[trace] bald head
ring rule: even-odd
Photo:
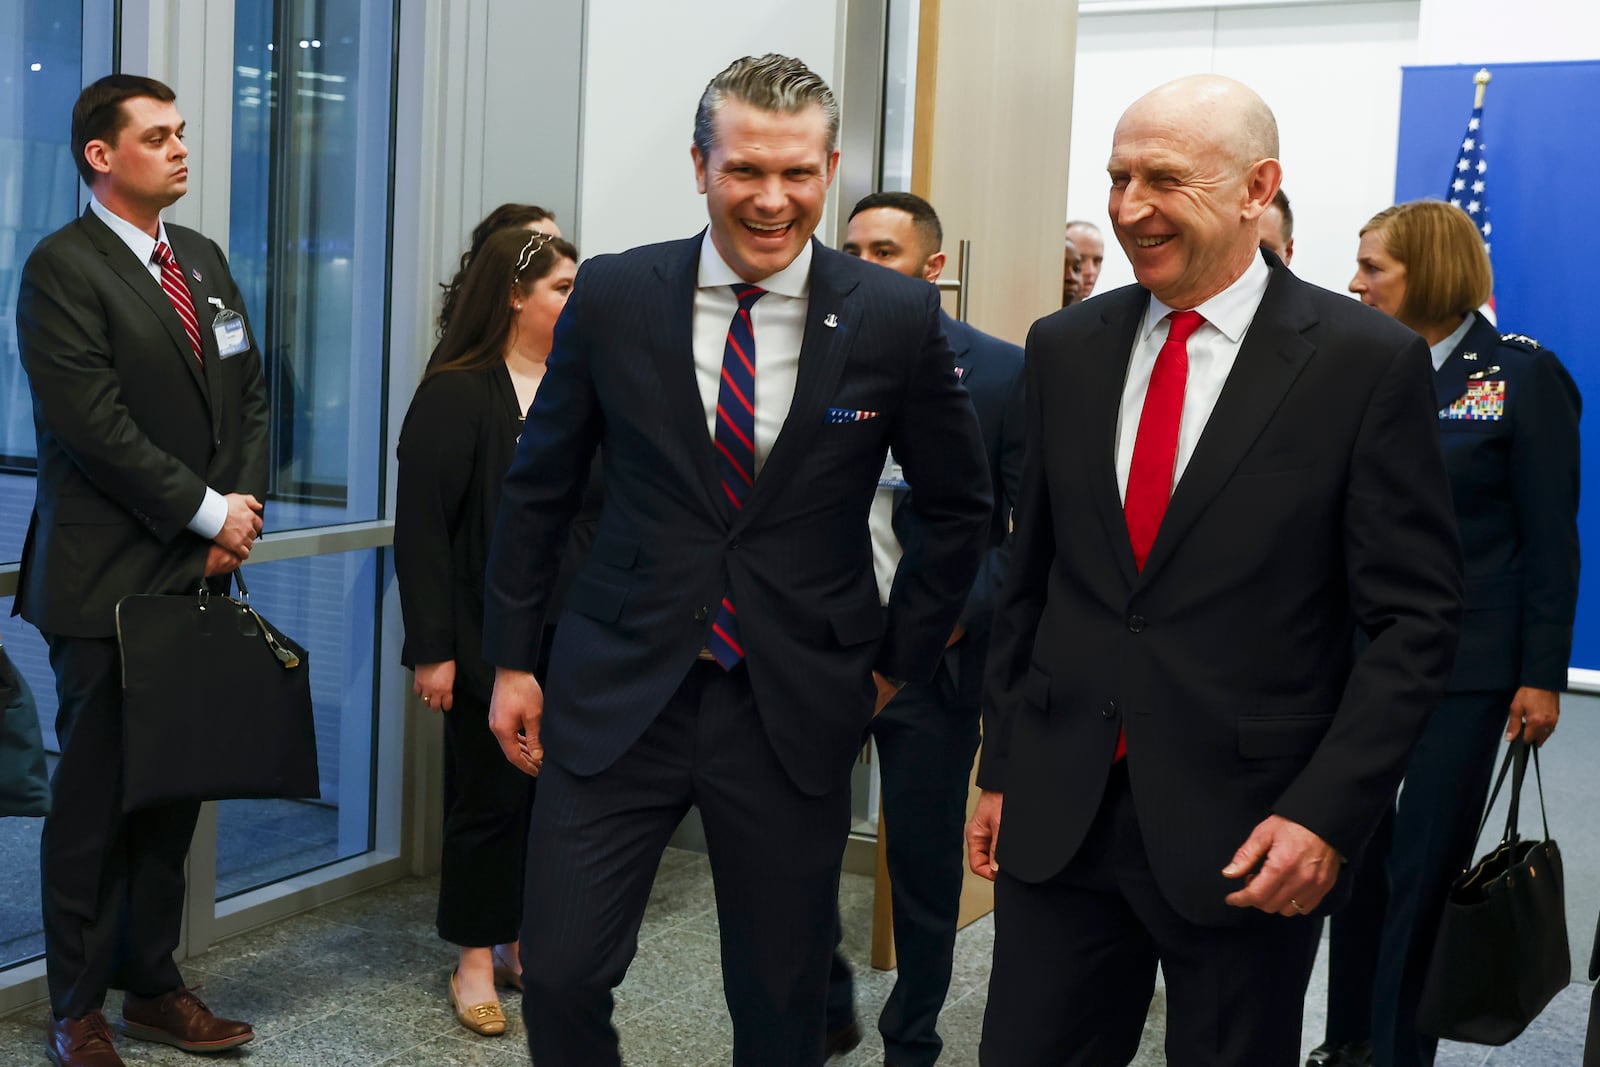
[[[1158,87],[1132,104],[1118,122],[1108,169],[1112,182],[1110,213],[1114,229],[1140,283],[1171,308],[1192,308],[1229,287],[1257,256],[1259,219],[1281,183],[1277,126],[1269,107],[1252,89],[1235,80],[1210,74],[1185,77]]]
[[[1241,82],[1220,75],[1202,74],[1180,78],[1157,87],[1131,105],[1119,121],[1118,130],[1127,122],[1139,122],[1178,125],[1199,133],[1234,163],[1244,167],[1262,159],[1276,159],[1279,153],[1279,138],[1276,120],[1270,109],[1256,92]]]

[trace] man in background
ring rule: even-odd
[[[1321,913],[1349,890],[1342,861],[1357,858],[1390,800],[1449,672],[1462,605],[1461,563],[1425,342],[1381,313],[1305,283],[1259,250],[1259,219],[1281,183],[1276,120],[1257,94],[1234,80],[1206,74],[1165,84],[1133,103],[1117,124],[1109,162],[1111,222],[1139,282],[1041,320],[1028,336],[1027,446],[1012,563],[995,622],[978,784],[984,789],[968,835],[973,869],[996,880],[995,949],[980,1056],[986,1067],[1102,1067],[1128,1063],[1137,1052],[1159,965],[1166,984],[1168,1062],[1207,1067],[1291,1067],[1298,1062],[1304,994],[1317,949]]]
[[[267,477],[268,408],[258,350],[243,316],[243,301],[219,248],[201,234],[163,221],[160,214],[189,188],[185,125],[170,88],[150,78],[111,74],[84,89],[73,108],[71,140],[77,170],[94,195],[85,213],[38,244],[23,269],[17,310],[19,348],[33,398],[38,460],[36,501],[23,551],[15,610],[43,633],[56,680],[60,753],[40,846],[46,962],[51,1009],[46,1052],[57,1067],[114,1067],[121,1063],[101,1009],[108,986],[125,990],[121,1028],[128,1035],[194,1052],[217,1052],[253,1038],[249,1024],[218,1018],[185,985],[171,955],[179,941],[185,886],[184,866],[200,803],[181,802],[122,812],[121,683],[115,616],[117,600],[129,594],[193,592],[204,578],[222,592],[259,535]]]
[[[973,759],[979,745],[980,697],[992,616],[1010,553],[1010,519],[1021,476],[1023,435],[1022,350],[941,313],[940,320],[955,356],[955,368],[976,410],[995,500],[979,573],[932,680],[906,685],[872,722],[880,772],[897,962],[897,979],[879,1018],[885,1061],[898,1067],[933,1067],[943,1045],[935,1026],[949,988],[963,877],[961,839]],[[930,204],[909,192],[882,192],[863,197],[851,212],[843,252],[932,284],[945,266],[940,219]],[[888,606],[901,560],[921,556],[925,539],[910,504],[911,493],[891,453],[871,509],[873,561],[881,601]],[[853,981],[848,967],[836,950],[829,1000],[830,1052],[846,1052],[861,1035],[853,1010]]]
[[[1293,215],[1288,197],[1280,188],[1262,215],[1260,223],[1260,247],[1274,253],[1287,266],[1291,263],[1294,249],[1293,234]]]
[[[1073,220],[1066,224],[1065,236],[1079,251],[1082,261],[1081,269],[1082,283],[1079,294],[1074,302],[1081,302],[1093,294],[1103,265],[1105,248],[1102,234],[1097,224],[1084,220]]]
[[[669,837],[692,804],[701,812],[718,905],[724,984],[737,1067],[814,1067],[823,1060],[826,994],[842,855],[850,823],[850,775],[871,715],[905,684],[931,680],[980,562],[993,510],[977,423],[955,371],[933,288],[822,247],[812,239],[836,170],[839,110],[829,87],[798,60],[772,55],[738,60],[707,84],[696,115],[691,161],[711,222],[701,235],[586,261],[559,322],[545,376],[506,478],[486,579],[485,659],[497,665],[490,724],[510,761],[541,780],[530,832],[523,937],[527,1040],[538,1067],[615,1067],[620,1061],[611,994],[630,965],[654,874]],[[923,537],[921,551],[900,567],[886,611],[872,577],[869,508],[890,448],[915,492],[909,507]],[[571,582],[542,688],[532,673],[567,527],[603,441],[605,497],[591,552]]]
[[[1062,307],[1081,301],[1083,288],[1083,257],[1075,242],[1069,237],[1064,240],[1064,262],[1062,300]]]

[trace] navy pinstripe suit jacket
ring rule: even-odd
[[[797,386],[789,415],[742,510],[731,516],[720,490],[693,361],[692,322],[700,237],[587,260],[560,320],[548,368],[505,482],[486,583],[485,654],[498,666],[531,670],[562,541],[596,447],[604,448],[605,500],[592,551],[573,582],[552,648],[541,735],[547,757],[575,774],[598,774],[625,752],[658,715],[694,663],[725,592],[737,606],[752,691],[769,741],[795,785],[811,795],[837,788],[847,776],[873,707],[872,669],[906,679],[930,679],[972,581],[988,534],[991,506],[988,469],[975,418],[954,370],[933,287],[815,245]],[[888,447],[903,465],[926,536],[922,549],[901,567],[888,610],[879,608],[866,518]],[[876,411],[874,418],[830,425],[829,407]]]

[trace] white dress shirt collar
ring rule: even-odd
[[[133,253],[140,263],[148,267],[153,264],[153,254],[157,243],[168,243],[164,222],[158,219],[158,236],[153,238],[136,225],[117,215],[91,195],[90,208]]]
[[[1243,274],[1221,292],[1196,307],[1207,323],[1214,327],[1235,347],[1240,344],[1260,304],[1270,280],[1271,272],[1263,257],[1257,255]],[[1166,330],[1165,318],[1177,309],[1165,305],[1152,294],[1138,340],[1147,340],[1155,329]]]
[[[1469,312],[1464,318],[1461,324],[1448,336],[1430,347],[1433,368],[1436,372],[1440,370],[1451,354],[1464,338],[1475,323],[1477,317]]]
[[[796,298],[805,298],[808,294],[810,270],[814,252],[813,242],[808,239],[799,254],[787,267],[755,283],[746,283],[725,261],[716,247],[709,228],[704,233],[699,261],[697,287],[702,288],[748,284],[754,284],[771,293]]]

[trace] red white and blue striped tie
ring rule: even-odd
[[[158,242],[155,246],[152,258],[160,268],[160,283],[178,315],[189,338],[195,358],[204,369],[201,338],[195,309],[186,283],[170,246],[164,242]]]
[[[722,490],[732,512],[740,510],[752,486],[755,473],[755,343],[750,311],[767,290],[755,286],[737,285],[732,288],[739,303],[728,330],[721,373],[714,438]],[[725,671],[734,668],[744,657],[736,611],[729,595],[723,597],[706,646]]]

